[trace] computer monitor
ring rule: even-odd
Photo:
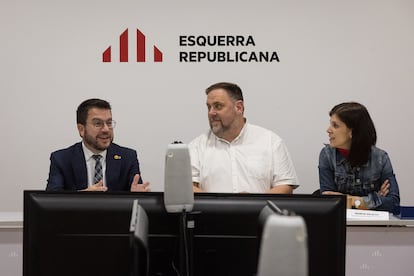
[[[194,215],[193,269],[196,276],[219,275],[257,275],[258,255],[260,246],[261,226],[258,216],[269,200],[280,208],[295,212],[305,219],[308,236],[309,276],[345,276],[346,218],[346,196],[335,196],[287,195],[251,194],[206,194],[196,194],[194,210],[201,212]]]
[[[25,191],[24,198],[23,275],[129,275],[131,268],[131,252],[129,229],[133,202],[136,198],[147,214],[148,222],[149,275],[177,275],[183,261],[180,226],[183,224],[181,213],[166,213],[162,192],[140,193],[84,193],[78,192],[56,193],[37,191]],[[251,276],[257,273],[260,231],[258,219],[259,214],[269,199],[281,208],[291,210],[305,218],[308,234],[309,262],[309,276],[337,275],[345,276],[345,248],[346,226],[345,215],[346,201],[345,196],[279,195],[257,194],[218,194],[206,193],[195,195],[193,212],[186,214],[187,240],[187,256],[190,264],[189,275],[200,276],[209,275],[242,275]]]
[[[130,227],[133,203],[136,198],[148,216],[148,247],[150,251],[149,275],[173,275],[174,269],[171,264],[176,255],[178,228],[178,216],[165,213],[161,193],[146,193],[142,196],[138,193],[64,192],[24,191],[23,275],[27,276],[78,275],[108,275],[119,276],[130,275],[131,271],[137,270],[134,266],[137,262],[131,258],[135,256],[132,245]]]

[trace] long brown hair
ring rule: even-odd
[[[347,159],[352,167],[357,167],[363,165],[369,160],[371,152],[371,147],[376,144],[377,138],[375,127],[373,122],[365,106],[356,102],[344,102],[333,107],[329,114],[331,117],[334,113],[341,121],[345,123],[348,128],[352,129],[352,137],[350,151]]]

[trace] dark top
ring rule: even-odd
[[[70,190],[74,191],[79,190],[86,189],[88,185],[86,162],[81,141],[67,148],[56,151],[51,154],[50,161],[51,161],[49,175],[47,183],[46,191],[57,191]],[[136,173],[140,174],[139,164],[136,151],[113,143],[107,148],[106,165],[106,170],[105,174],[108,191],[130,191],[130,186]],[[143,183],[141,178],[139,183]]]

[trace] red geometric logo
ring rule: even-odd
[[[146,38],[144,34],[138,29],[136,29],[136,62],[146,62]],[[125,31],[120,34],[119,39],[119,62],[129,62],[129,49],[128,45],[129,41],[128,32],[128,27]],[[153,62],[163,62],[163,54],[154,44],[153,49]],[[102,62],[112,62],[111,49],[111,45],[102,53]]]

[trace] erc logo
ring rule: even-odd
[[[146,62],[146,38],[144,34],[138,29],[136,29],[136,62]],[[119,39],[119,62],[129,62],[129,51],[128,42],[129,44],[128,27],[125,31],[120,34]],[[154,44],[153,49],[153,62],[163,62],[163,54]],[[112,62],[111,45],[102,53],[102,62]]]

